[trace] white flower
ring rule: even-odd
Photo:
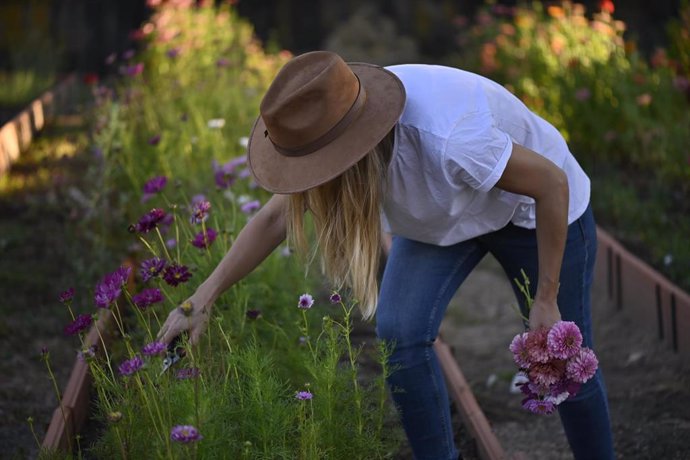
[[[208,121],[208,127],[212,129],[219,129],[225,126],[225,119],[219,118],[215,118],[217,119],[212,119]]]
[[[663,259],[663,262],[665,266],[670,266],[673,261],[673,256],[670,254],[666,254]]]
[[[244,148],[246,148],[248,147],[249,139],[248,137],[240,137],[239,140],[239,145]]]

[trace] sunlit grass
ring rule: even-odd
[[[0,72],[0,106],[13,107],[17,107],[27,103],[39,95],[53,84],[55,80],[54,75],[46,75],[30,70],[19,70],[11,72]]]

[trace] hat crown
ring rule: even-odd
[[[275,145],[284,149],[296,149],[311,143],[327,135],[346,115],[357,99],[360,91],[360,84],[357,77],[346,63],[335,52],[317,51],[304,54],[293,59],[282,68],[267,91],[260,105],[260,112],[270,139]]]

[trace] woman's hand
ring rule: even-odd
[[[529,324],[530,330],[536,330],[542,327],[549,329],[552,325],[561,320],[561,316],[558,307],[555,302],[547,302],[535,299],[530,309],[529,318]]]
[[[210,318],[210,313],[212,302],[208,301],[206,296],[198,291],[179,306],[173,309],[169,314],[165,322],[158,333],[157,340],[166,344],[186,330],[189,334],[189,341],[191,345],[195,345],[206,328]]]

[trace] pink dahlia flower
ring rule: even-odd
[[[529,358],[532,363],[545,363],[552,359],[548,349],[547,340],[547,329],[543,328],[538,329],[529,332],[526,341],[526,346],[528,350]]]
[[[568,321],[559,321],[552,326],[547,335],[547,344],[550,354],[556,358],[561,359],[567,359],[577,354],[582,344],[583,339],[580,331],[578,327],[574,322]]]
[[[593,377],[598,367],[598,361],[594,353],[591,349],[585,347],[580,349],[577,354],[568,360],[566,367],[567,377],[572,380],[579,383],[584,383]]]
[[[521,368],[525,369],[529,368],[531,364],[529,351],[527,347],[527,341],[528,333],[524,332],[526,333],[519,334],[514,337],[508,349],[513,353],[513,358],[516,364]]]

